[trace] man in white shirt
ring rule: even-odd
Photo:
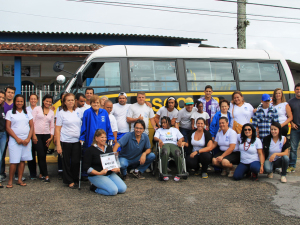
[[[113,108],[113,104],[110,100],[106,100],[104,104],[104,109],[108,112],[109,116],[110,123],[114,138],[114,144],[118,143],[117,142],[117,138],[118,130],[117,122],[114,116],[114,115],[111,114]]]
[[[85,95],[81,93],[77,93],[75,96],[75,104],[77,108],[81,108],[88,109],[84,107],[86,100]]]
[[[87,109],[91,107],[90,104],[90,100],[93,95],[94,95],[94,91],[93,88],[86,88],[85,92],[86,102],[84,105],[85,108]]]
[[[154,129],[156,129],[156,126],[154,118],[155,115],[154,114],[153,109],[148,107],[145,102],[146,96],[145,92],[141,91],[140,90],[137,94],[137,103],[132,104],[129,108],[127,114],[127,122],[130,123],[131,123],[131,127],[132,131],[134,128],[134,124],[138,119],[144,120],[146,127],[145,131],[143,131],[147,134],[149,134],[149,129],[148,131],[149,123],[149,118],[152,126],[153,126]]]

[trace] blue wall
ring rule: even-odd
[[[62,43],[92,43],[106,45],[143,45],[166,46],[179,46],[180,44],[195,43],[202,43],[198,40],[187,39],[181,38],[183,39],[161,38],[155,37],[133,36],[104,35],[78,34],[59,34],[23,33],[0,33],[0,42],[39,42]]]

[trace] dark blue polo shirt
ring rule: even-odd
[[[119,143],[121,147],[121,151],[120,152],[119,157],[123,157],[130,160],[135,158],[139,156],[145,151],[151,147],[148,135],[144,133],[142,134],[140,142],[138,143],[136,139],[135,134],[134,132],[130,132],[126,134],[117,142]]]

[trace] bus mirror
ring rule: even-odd
[[[82,78],[82,74],[80,71],[77,75],[77,84],[79,88],[81,88],[83,84]]]
[[[62,62],[56,61],[58,62],[55,62],[53,66],[53,70],[56,72],[60,72],[63,71],[64,67],[64,64]]]
[[[57,83],[60,84],[64,84],[66,80],[66,77],[63,75],[58,75],[56,79]]]

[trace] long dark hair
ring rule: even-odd
[[[168,97],[167,101],[165,103],[165,108],[169,108],[169,100],[174,100],[175,102],[174,108],[176,109],[178,107],[178,103],[175,97],[171,96],[169,97]]]
[[[244,132],[245,127],[248,126],[251,128],[252,132],[251,140],[250,143],[253,144],[255,142],[256,138],[256,131],[252,124],[248,123],[247,123],[243,125],[241,134],[241,138],[242,142],[240,143],[245,143],[247,141],[247,137]]]
[[[279,129],[279,133],[278,135],[280,142],[282,138],[282,129],[280,123],[276,122],[272,122],[271,126],[274,126],[278,128]],[[270,133],[270,134],[273,139],[272,133],[271,135],[271,131]]]
[[[16,114],[16,99],[19,97],[23,98],[23,104],[22,109],[26,115],[27,113],[25,102],[25,97],[23,95],[19,94],[17,94],[14,98],[13,102],[13,106],[12,113],[15,114]]]
[[[46,100],[44,99],[50,98],[53,103],[53,97],[49,94],[47,94],[42,98],[42,109],[44,109],[44,103],[43,102]]]

